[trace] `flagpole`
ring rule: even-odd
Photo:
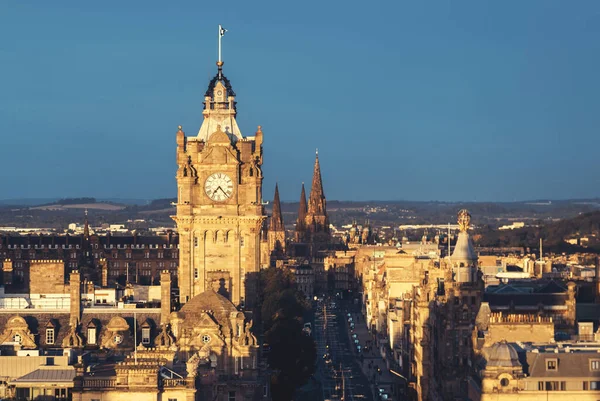
[[[221,62],[221,43],[222,33],[221,35],[222,30],[222,26],[220,25],[219,24],[218,31],[218,61]]]

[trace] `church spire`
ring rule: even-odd
[[[316,154],[311,190],[308,207],[308,213],[311,215],[325,215],[325,208],[326,210],[325,201],[326,203],[324,194],[318,154],[318,150],[317,149]]]
[[[269,231],[284,231],[284,225],[281,211],[280,198],[278,189],[278,185],[276,184],[274,197],[273,202],[273,209],[269,227]]]
[[[88,215],[88,211],[89,210],[85,209],[85,213],[84,230],[84,239],[88,240],[90,235],[89,230]]]
[[[307,203],[304,184],[303,182],[301,192],[299,204],[298,217],[296,226],[296,230],[299,231],[303,231],[305,228],[305,220],[307,212]]]

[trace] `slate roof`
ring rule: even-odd
[[[22,316],[28,324],[29,329],[35,338],[36,344],[42,348],[62,348],[62,342],[68,334],[70,328],[69,324],[70,316],[69,312],[47,313],[37,313],[26,310],[12,311],[0,311],[0,333],[4,330],[9,319],[16,315]],[[104,335],[107,333],[107,325],[114,316],[121,316],[126,320],[130,328],[133,328],[134,315],[134,311],[136,316],[138,329],[138,334],[141,335],[141,326],[144,321],[148,321],[151,327],[151,340],[153,341],[157,334],[157,323],[160,322],[160,314],[151,310],[140,308],[142,309],[129,310],[107,309],[95,314],[93,309],[86,309],[82,316],[79,328],[79,334],[87,345],[87,327],[92,323],[97,327],[97,344],[101,343]],[[51,345],[45,344],[45,332],[46,328],[49,323],[54,324],[55,330],[55,343]],[[133,329],[129,330],[133,335]]]
[[[74,367],[61,367],[59,368],[43,367],[14,380],[10,383],[37,383],[42,382],[59,383],[72,382],[76,374]]]
[[[600,355],[596,352],[581,352],[559,353],[537,353],[527,352],[527,360],[529,367],[529,376],[533,378],[539,377],[544,378],[579,377],[600,378],[600,371],[590,371],[590,359],[600,360]],[[558,359],[558,369],[555,371],[547,371],[546,359]]]

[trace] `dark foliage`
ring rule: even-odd
[[[297,388],[307,383],[315,370],[316,362],[316,347],[312,337],[305,335],[302,331],[302,318],[308,307],[303,295],[295,288],[293,275],[289,271],[272,267],[260,272],[261,304],[260,312],[262,319],[265,342],[269,344],[270,350],[267,361],[273,372],[271,381],[272,385],[272,398],[277,401],[287,401],[292,399]]]

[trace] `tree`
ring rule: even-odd
[[[286,401],[291,400],[297,388],[307,383],[315,370],[316,360],[316,347],[312,337],[305,335],[302,330],[302,320],[308,306],[303,294],[295,288],[294,277],[288,270],[272,267],[260,272],[260,312],[266,341],[270,346],[271,350],[267,359],[273,373],[271,382],[273,399],[277,401]]]
[[[307,383],[315,371],[316,357],[316,348],[315,343],[310,336],[305,335],[302,331],[302,323],[295,318],[277,318],[265,337],[272,348],[268,358],[269,365],[275,372],[272,378],[272,396],[274,400],[281,401],[291,400],[297,388]]]

